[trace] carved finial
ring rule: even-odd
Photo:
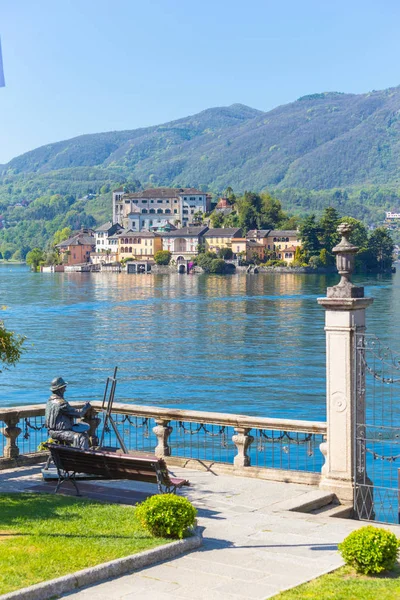
[[[332,253],[336,254],[336,261],[337,269],[341,277],[339,284],[327,289],[327,297],[352,298],[364,296],[364,288],[354,286],[350,279],[352,273],[354,269],[355,255],[359,248],[350,243],[349,238],[353,228],[349,223],[344,222],[339,225],[337,230],[342,236],[340,243],[332,249]]]

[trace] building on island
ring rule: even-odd
[[[131,228],[139,231],[159,225],[163,226],[167,223],[184,227],[194,223],[199,213],[203,214],[208,211],[210,199],[206,193],[194,188],[161,188],[149,189],[133,193],[124,193],[123,187],[113,191],[113,223],[118,223],[126,228]],[[135,227],[131,227],[134,221]]]
[[[162,249],[162,239],[160,234],[147,231],[136,232],[131,230],[124,230],[118,234],[118,257],[119,261],[129,259],[134,260],[153,261],[156,252]]]
[[[105,252],[109,254],[116,254],[118,249],[118,243],[115,242],[115,234],[122,231],[123,227],[117,223],[112,224],[110,220],[102,225],[94,230],[94,236],[96,240],[96,252]]]
[[[84,229],[79,232],[56,246],[59,249],[63,264],[68,266],[82,264],[90,262],[91,253],[95,252],[96,242],[93,230]]]
[[[172,258],[174,260],[187,260],[198,254],[199,244],[202,243],[204,234],[208,231],[208,227],[204,226],[192,227],[186,227],[172,231],[161,233],[162,241],[162,249],[171,252]]]
[[[211,228],[204,234],[205,250],[218,253],[219,250],[223,248],[230,248],[233,252],[232,243],[232,239],[242,238],[242,232],[240,228]]]

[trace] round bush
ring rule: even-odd
[[[384,529],[371,526],[365,526],[349,534],[338,547],[340,553],[347,564],[355,568],[357,572],[367,574],[376,574],[386,570],[391,570],[394,566],[397,558],[400,542],[393,533]]]
[[[161,495],[155,495],[148,498],[143,502],[137,505],[136,510],[136,517],[144,528],[154,535],[160,537],[182,538],[188,528],[194,525],[197,512],[196,508],[185,498],[177,496],[173,494],[165,494]]]

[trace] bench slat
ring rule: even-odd
[[[160,486],[164,486],[167,490],[179,488],[190,483],[186,479],[170,478],[165,461],[151,455],[134,455],[110,453],[99,450],[86,450],[53,444],[47,444],[58,470],[60,486],[62,481],[70,478],[76,487],[74,477],[75,473],[85,473],[89,475],[97,475],[102,478],[114,480],[120,479],[135,480],[145,482],[156,483]],[[61,474],[63,470],[67,474],[63,478]]]

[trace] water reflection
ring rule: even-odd
[[[138,403],[276,416],[318,419],[325,417],[325,357],[324,312],[315,299],[325,295],[326,286],[336,282],[338,277],[272,274],[229,276],[130,275],[113,273],[93,274],[32,274],[24,267],[10,267],[1,265],[0,269],[1,287],[1,303],[9,307],[4,314],[8,326],[28,336],[27,351],[17,368],[3,373],[0,402],[4,405],[43,402],[47,397],[49,380],[60,373],[70,381],[70,397],[101,398],[104,380],[114,365],[120,366],[117,399],[130,398]],[[399,305],[399,276],[363,280],[368,292],[377,299],[369,311],[369,329],[394,345],[398,331],[396,316]]]

